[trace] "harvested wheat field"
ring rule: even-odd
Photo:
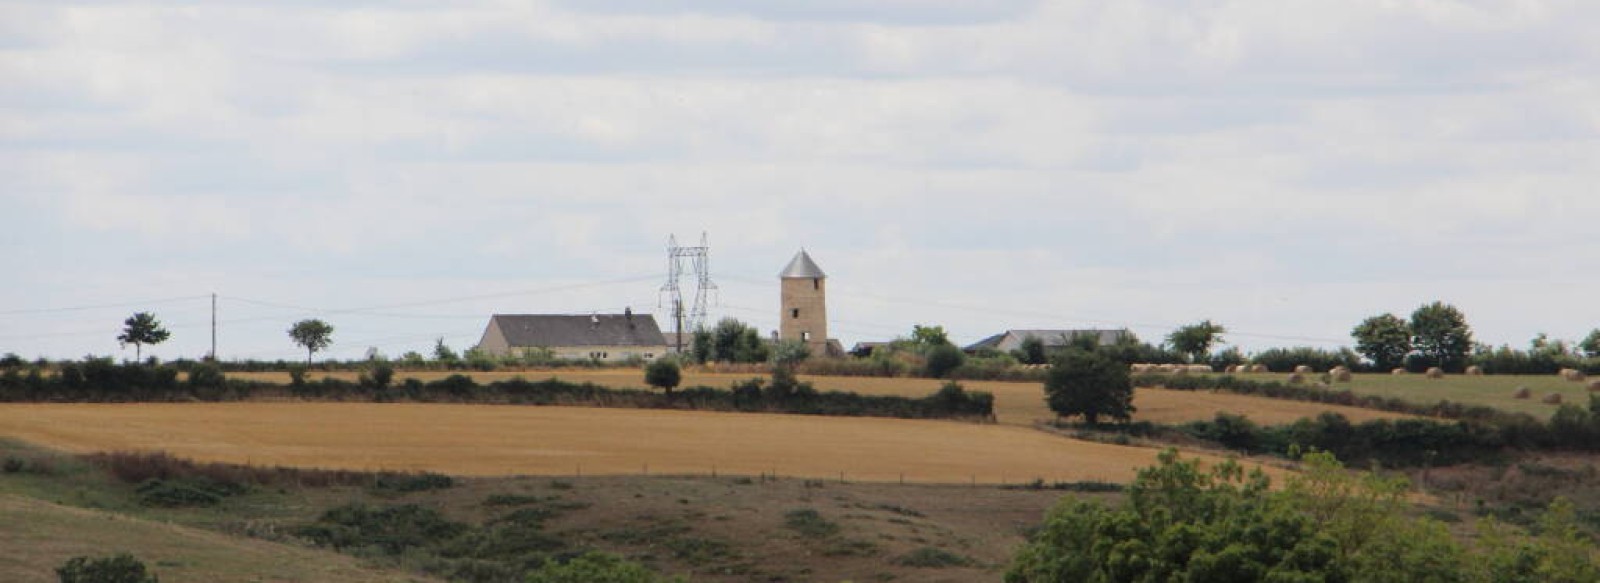
[[[1401,414],[1362,408],[1223,393],[1141,388],[1134,390],[1135,420],[1159,423],[1177,423],[1211,419],[1219,412],[1242,414],[1261,425],[1284,424],[1326,412],[1340,413],[1354,422],[1408,417]],[[1046,405],[1041,382],[961,381],[965,388],[994,393],[997,422],[1008,425],[1031,426],[1035,420],[1055,418]],[[937,390],[944,381],[916,378],[848,377],[802,375],[801,380],[811,383],[820,390],[851,391],[868,395],[926,396]],[[644,388],[643,371],[635,369],[565,369],[469,373],[476,381],[484,383],[520,377],[532,380],[555,378],[573,382],[588,382],[615,388]],[[725,388],[736,382],[763,375],[744,373],[708,373],[684,372],[682,386],[707,386]],[[286,373],[231,373],[230,377],[285,383],[289,381]],[[433,381],[456,373],[432,371],[398,372],[397,377]],[[353,372],[309,375],[314,379],[330,376],[354,381],[359,375]]]
[[[1095,480],[1127,482],[1139,467],[1153,464],[1157,450],[1072,440],[1021,427],[934,421],[619,409],[467,405],[342,403],[211,403],[203,404],[0,404],[0,434],[67,451],[158,450],[202,461],[370,470],[426,470],[459,475],[680,474],[684,475],[773,473],[791,476],[859,480],[940,483]]]

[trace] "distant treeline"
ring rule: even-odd
[[[1477,459],[1507,449],[1535,450],[1600,451],[1600,396],[1592,395],[1587,408],[1571,404],[1562,405],[1546,423],[1530,415],[1446,401],[1425,405],[1402,400],[1328,389],[1238,378],[1233,376],[1171,376],[1154,374],[1135,376],[1134,385],[1182,390],[1218,390],[1247,395],[1361,407],[1444,419],[1374,420],[1356,424],[1333,412],[1286,425],[1262,427],[1240,415],[1220,414],[1214,420],[1194,422],[1176,427],[1186,435],[1250,453],[1295,454],[1294,448],[1314,448],[1335,453],[1341,459],[1407,466],[1457,463]],[[1135,431],[1159,431],[1154,426],[1136,427]]]
[[[61,364],[53,375],[37,367],[7,368],[0,376],[0,402],[128,402],[237,401],[269,397],[332,401],[487,403],[525,405],[562,405],[655,409],[676,409],[907,418],[952,418],[988,420],[993,416],[993,396],[985,392],[967,390],[952,382],[927,397],[865,396],[851,392],[819,391],[787,374],[775,374],[771,382],[758,378],[736,383],[730,388],[695,387],[680,389],[670,394],[641,389],[614,389],[590,383],[572,383],[556,379],[530,381],[518,378],[481,384],[464,375],[454,375],[428,383],[413,378],[393,384],[393,370],[382,366],[371,369],[354,382],[330,377],[315,381],[307,381],[303,369],[291,369],[291,381],[288,385],[231,379],[213,365],[194,365],[183,379],[177,367],[114,363],[104,358]]]

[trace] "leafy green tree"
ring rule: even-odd
[[[1208,319],[1195,324],[1180,327],[1167,336],[1167,343],[1177,351],[1188,356],[1189,362],[1194,362],[1204,359],[1213,345],[1222,343],[1221,335],[1227,332],[1223,326],[1213,323]]]
[[[1180,460],[1174,449],[1161,453],[1158,465],[1140,470],[1123,505],[1113,509],[1094,502],[1066,500],[1052,510],[1043,529],[1018,553],[1004,578],[1009,582],[1062,581],[1276,581],[1467,582],[1464,553],[1445,528],[1433,520],[1412,518],[1405,511],[1408,486],[1404,481],[1348,472],[1328,453],[1314,453],[1304,457],[1305,472],[1292,476],[1282,490],[1274,492],[1266,475],[1258,470],[1247,473],[1232,459],[1203,470],[1197,460]]]
[[[1015,355],[1018,361],[1024,364],[1033,365],[1046,364],[1048,360],[1046,348],[1041,338],[1033,336],[1029,336],[1021,342],[1020,346]]]
[[[159,583],[158,578],[153,574],[147,572],[146,566],[132,555],[124,553],[112,557],[93,559],[81,556],[70,559],[56,570],[60,583]]]
[[[1578,345],[1587,357],[1594,358],[1600,357],[1600,328],[1596,328],[1590,332],[1586,338]]]
[[[122,333],[117,336],[117,340],[124,347],[128,344],[134,345],[136,349],[136,361],[142,358],[141,345],[156,345],[162,343],[170,337],[170,333],[161,324],[151,312],[137,312],[124,321],[125,326]]]
[[[944,344],[931,347],[926,354],[925,373],[932,378],[943,378],[962,366],[965,362],[965,354],[961,349],[949,344]]]
[[[645,382],[653,387],[662,388],[669,396],[673,389],[681,383],[681,369],[673,359],[664,357],[653,362],[645,367]]]
[[[295,343],[308,351],[307,366],[311,364],[314,353],[322,350],[331,345],[334,328],[330,325],[318,319],[308,319],[297,322],[289,329],[288,334]]]
[[[1406,321],[1392,314],[1388,313],[1366,318],[1352,330],[1352,336],[1356,341],[1356,351],[1372,361],[1378,369],[1384,371],[1401,366],[1406,356],[1412,352],[1412,329]]]
[[[726,318],[719,321],[715,327],[710,331],[711,339],[710,353],[707,359],[709,361],[743,363],[757,363],[767,361],[770,355],[766,343],[761,340],[759,333],[756,329],[733,318]]]
[[[1456,307],[1437,301],[1420,307],[1412,313],[1410,323],[1414,348],[1435,365],[1448,370],[1456,370],[1461,368],[1473,346],[1473,336],[1464,316]]]
[[[942,326],[930,326],[914,325],[910,340],[923,351],[939,346],[950,345],[948,334]]]
[[[1133,388],[1128,367],[1098,352],[1073,349],[1064,352],[1057,357],[1047,375],[1044,385],[1047,404],[1056,414],[1068,417],[1082,415],[1088,424],[1096,425],[1103,416],[1122,422],[1128,421],[1135,409],[1132,403]]]
[[[714,360],[713,351],[713,341],[712,334],[702,328],[695,331],[691,337],[689,349],[689,353],[696,364],[704,364],[709,361]]]
[[[448,365],[454,364],[460,361],[460,356],[444,342],[443,338],[438,338],[433,351],[434,359],[439,362]]]

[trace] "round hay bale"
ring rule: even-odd
[[[1525,386],[1520,386],[1513,392],[1513,398],[1518,399],[1527,399],[1531,398],[1531,390]]]
[[[1306,379],[1304,375],[1300,372],[1296,372],[1291,374],[1288,378],[1288,382],[1291,384],[1299,384],[1304,383]]]
[[[1195,365],[1190,365],[1186,367],[1188,372],[1195,373],[1206,374],[1213,373],[1214,369],[1209,365],[1197,364]]]
[[[1255,373],[1266,373],[1270,372],[1269,368],[1263,364],[1255,364],[1250,366],[1250,372]]]
[[[1600,380],[1595,380],[1589,382],[1586,387],[1586,390],[1592,392],[1600,392]]]
[[[1562,368],[1558,374],[1565,380],[1573,382],[1583,382],[1586,378],[1586,374],[1579,370],[1568,368]]]
[[[1441,368],[1437,367],[1430,367],[1426,372],[1427,378],[1432,379],[1439,379],[1444,378],[1445,374]]]
[[[1395,376],[1408,374],[1407,373],[1406,369],[1402,368],[1395,368],[1391,370],[1391,374]]]
[[[1561,393],[1551,393],[1544,396],[1541,401],[1546,404],[1561,404],[1563,399]]]
[[[1305,374],[1309,374],[1313,372],[1312,366],[1304,365],[1299,365],[1294,368],[1294,373]]]
[[[1185,366],[1177,366],[1173,367],[1170,373],[1175,376],[1186,376],[1188,372],[1188,368]]]
[[[1484,375],[1483,370],[1480,366],[1474,365],[1466,368],[1465,374],[1471,376],[1480,376]]]
[[[1340,368],[1330,373],[1333,381],[1347,383],[1352,381],[1353,377],[1352,373],[1347,369]]]
[[[1225,367],[1224,372],[1226,374],[1237,374],[1239,367],[1236,365],[1229,365]]]

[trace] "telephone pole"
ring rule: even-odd
[[[216,319],[217,313],[217,295],[214,291],[211,295],[211,346],[210,359],[213,363],[217,361],[217,323]]]

